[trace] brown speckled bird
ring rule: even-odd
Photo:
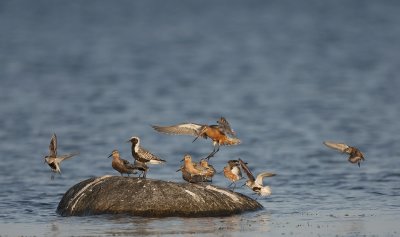
[[[354,147],[348,145],[344,143],[339,143],[328,141],[324,141],[323,144],[330,148],[340,151],[340,152],[349,154],[348,160],[349,162],[354,164],[357,163],[360,168],[360,162],[366,160],[360,150]]]
[[[57,137],[55,133],[54,133],[51,138],[51,139],[49,147],[49,155],[46,155],[44,158],[44,162],[48,164],[51,169],[54,173],[58,173],[61,174],[61,170],[60,168],[61,162],[74,156],[80,153],[74,153],[63,155],[58,155],[57,152]],[[53,179],[54,177],[52,174],[51,178]]]
[[[136,165],[131,164],[126,160],[121,158],[118,150],[113,150],[111,154],[107,157],[113,157],[112,163],[112,167],[121,174],[122,177],[125,172],[129,177],[129,174],[136,174],[135,169],[137,169],[138,168],[134,166]]]

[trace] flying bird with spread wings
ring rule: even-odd
[[[194,142],[200,137],[205,139],[210,138],[213,143],[213,151],[205,159],[209,159],[215,155],[219,150],[221,145],[238,145],[241,141],[236,136],[236,134],[228,122],[223,116],[217,121],[217,125],[211,125],[192,123],[182,123],[174,125],[168,126],[159,126],[153,125],[152,127],[157,131],[163,133],[175,135],[188,135],[195,136]]]
[[[358,148],[350,146],[344,143],[339,143],[328,141],[324,141],[323,144],[330,148],[334,149],[343,153],[345,153],[349,154],[348,160],[349,162],[354,164],[357,163],[360,168],[360,163],[365,160],[363,154]]]

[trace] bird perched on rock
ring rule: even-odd
[[[340,151],[340,152],[349,154],[348,160],[349,162],[354,164],[357,163],[360,168],[360,163],[365,160],[363,155],[360,150],[354,147],[348,145],[344,143],[339,143],[328,141],[324,141],[323,144],[330,148]]]
[[[134,170],[138,168],[134,165],[129,163],[130,162],[126,160],[121,158],[118,150],[113,150],[111,154],[107,157],[113,157],[112,163],[112,167],[121,174],[122,177],[125,172],[129,177],[129,174],[134,174],[138,173]]]
[[[202,167],[202,166],[192,161],[192,157],[190,155],[186,154],[182,160],[185,163],[176,171],[182,171],[182,175],[183,179],[187,181],[193,183],[209,181],[207,179],[207,175],[210,171],[209,172],[209,168]]]
[[[228,187],[234,185],[233,190],[235,189],[236,185],[236,181],[240,180],[242,178],[242,174],[240,169],[240,165],[238,160],[229,160],[226,166],[224,167],[223,172],[225,177],[232,182]]]
[[[140,177],[146,178],[146,175],[149,168],[146,164],[145,162],[141,162],[137,160],[134,161],[134,166],[135,166],[137,170],[141,171],[141,175],[140,173],[139,176]]]
[[[143,177],[147,177],[146,176],[148,169],[147,163],[152,164],[161,164],[167,162],[164,160],[159,158],[147,150],[141,147],[140,145],[140,141],[139,137],[137,137],[133,136],[127,141],[132,143],[131,149],[132,155],[135,160],[135,165],[142,168],[140,170],[142,171]]]
[[[58,155],[57,152],[57,137],[55,133],[54,133],[51,138],[50,144],[49,147],[49,155],[46,155],[44,158],[44,162],[48,164],[51,169],[54,173],[58,173],[61,174],[61,170],[60,168],[61,162],[74,156],[80,153],[72,153],[64,155]],[[54,177],[52,174],[51,179],[54,179]]]
[[[248,179],[245,184],[247,186],[257,194],[261,196],[267,196],[271,195],[271,188],[268,186],[264,186],[263,183],[263,178],[266,177],[271,177],[276,175],[277,174],[267,172],[263,172],[258,175],[257,174],[257,178],[254,178],[254,176],[246,164],[246,163],[239,159],[239,162],[243,170],[244,170],[248,177]]]
[[[206,169],[205,177],[211,181],[212,181],[212,179],[216,172],[215,168],[210,164],[208,162],[206,159],[201,159],[199,163],[197,164],[200,166]]]
[[[205,139],[210,138],[213,142],[213,151],[205,158],[208,159],[214,156],[219,150],[221,145],[235,145],[240,144],[241,141],[237,138],[235,133],[233,129],[231,129],[230,125],[227,120],[223,117],[222,117],[217,121],[218,125],[210,125],[191,123],[183,123],[175,125],[169,126],[159,126],[153,125],[152,127],[157,131],[162,133],[178,135],[191,135],[197,137],[192,141],[194,142],[197,138],[201,137]]]

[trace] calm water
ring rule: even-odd
[[[4,1],[0,1],[0,186],[0,235],[70,236],[149,235],[244,236],[286,235],[301,236],[398,236],[400,212],[400,77],[400,3],[396,1],[317,1],[308,1]],[[128,138],[134,135],[141,137],[143,146],[167,161],[167,165],[151,167],[148,178],[182,181],[180,174],[175,172],[184,153],[191,153],[197,160],[212,150],[211,141],[199,140],[191,144],[191,137],[162,135],[152,131],[150,124],[164,125],[187,121],[213,124],[221,116],[227,117],[243,143],[239,146],[223,148],[211,162],[220,171],[228,160],[242,157],[256,174],[263,171],[277,172],[277,176],[267,180],[273,191],[272,196],[258,200],[266,207],[261,211],[223,218],[169,218],[155,219],[124,216],[60,217],[54,212],[62,195],[74,184],[90,177],[110,174],[119,175],[112,168],[108,156],[113,149],[119,149],[125,159],[131,159]],[[60,153],[80,151],[80,155],[62,164],[63,175],[51,180],[49,168],[43,164],[42,158],[47,152],[52,132],[57,132]],[[322,146],[322,140],[338,140],[356,146],[364,152],[366,159],[360,168],[347,162],[346,156]],[[220,174],[214,178],[214,185],[226,186],[230,183]],[[237,188],[239,192],[252,195],[246,188]]]

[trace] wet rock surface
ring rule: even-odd
[[[240,213],[248,211],[254,211],[264,208],[258,202],[244,195],[222,188],[206,184],[178,183],[159,180],[145,179],[133,177],[109,176],[103,176],[85,180],[73,186],[65,193],[58,206],[57,213],[63,216],[74,216],[108,214],[128,214],[138,216],[158,217],[175,216],[197,217],[206,216],[226,216]]]

